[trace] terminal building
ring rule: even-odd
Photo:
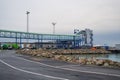
[[[74,34],[79,35],[80,35],[81,39],[82,39],[81,44],[81,46],[88,46],[92,47],[93,45],[93,31],[89,29],[81,30],[75,29],[74,32]]]
[[[88,29],[83,30],[79,30],[75,29],[74,32],[75,33],[71,35],[67,35],[53,34],[46,34],[30,33],[24,32],[12,31],[4,30],[0,30],[0,38],[15,38],[14,44],[15,43],[20,45],[20,48],[22,48],[22,45],[25,44],[25,45],[23,48],[27,46],[26,45],[27,44],[31,45],[30,46],[30,47],[43,48],[80,48],[84,46],[88,47],[92,47],[93,45],[93,35],[92,30]],[[24,40],[28,39],[27,40],[29,39],[29,42],[23,42]],[[34,42],[30,42],[30,40],[38,40]]]

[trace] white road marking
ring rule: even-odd
[[[79,65],[64,65],[60,66],[56,66],[61,68],[64,67],[70,67],[68,66],[74,67],[81,66]]]
[[[38,62],[33,61],[19,57],[17,57],[15,58],[23,59],[23,60],[35,63],[39,64],[50,67],[60,69],[73,71],[86,73],[96,74],[100,75],[113,76],[120,77],[120,75],[119,74],[115,74],[105,73],[99,72],[87,71],[83,70],[85,71],[81,70],[74,69],[66,68],[62,68],[58,66],[53,66],[46,64]]]
[[[23,72],[32,74],[45,77],[54,79],[65,80],[70,80],[68,79],[57,77],[51,76],[42,74],[29,71],[18,68],[11,65],[7,63],[0,59],[0,62],[8,66],[9,67],[19,71],[22,71]]]
[[[23,60],[30,62],[36,63],[39,64],[50,67],[54,68],[58,68],[57,67],[46,64],[38,62],[37,62],[30,60],[24,58],[13,56],[16,58]]]

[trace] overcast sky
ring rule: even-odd
[[[98,44],[102,45],[105,44],[109,45],[113,45],[117,43],[120,43],[120,0],[0,0],[0,29],[11,30],[22,31],[26,31],[26,11],[30,11],[29,18],[29,30],[30,32],[43,33],[52,33],[53,29],[52,22],[56,22],[56,34],[73,34],[73,30],[77,28],[78,29],[82,30],[83,29],[88,28],[93,30],[94,38],[94,44]]]

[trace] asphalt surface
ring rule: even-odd
[[[120,69],[108,68],[93,66],[87,66],[83,65],[75,64],[59,61],[48,59],[39,59],[28,56],[17,54],[15,54],[15,51],[11,51],[7,50],[8,51],[0,51],[0,80],[120,80]]]

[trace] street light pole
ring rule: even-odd
[[[56,23],[54,22],[52,22],[53,28],[53,34],[55,34],[55,27]]]
[[[30,12],[26,11],[27,17],[27,33],[29,33],[29,16]],[[29,41],[27,38],[27,44]],[[28,37],[28,35],[26,36]]]
[[[27,15],[27,33],[29,32],[29,17],[28,13],[29,14],[31,13],[27,11],[26,13]]]

